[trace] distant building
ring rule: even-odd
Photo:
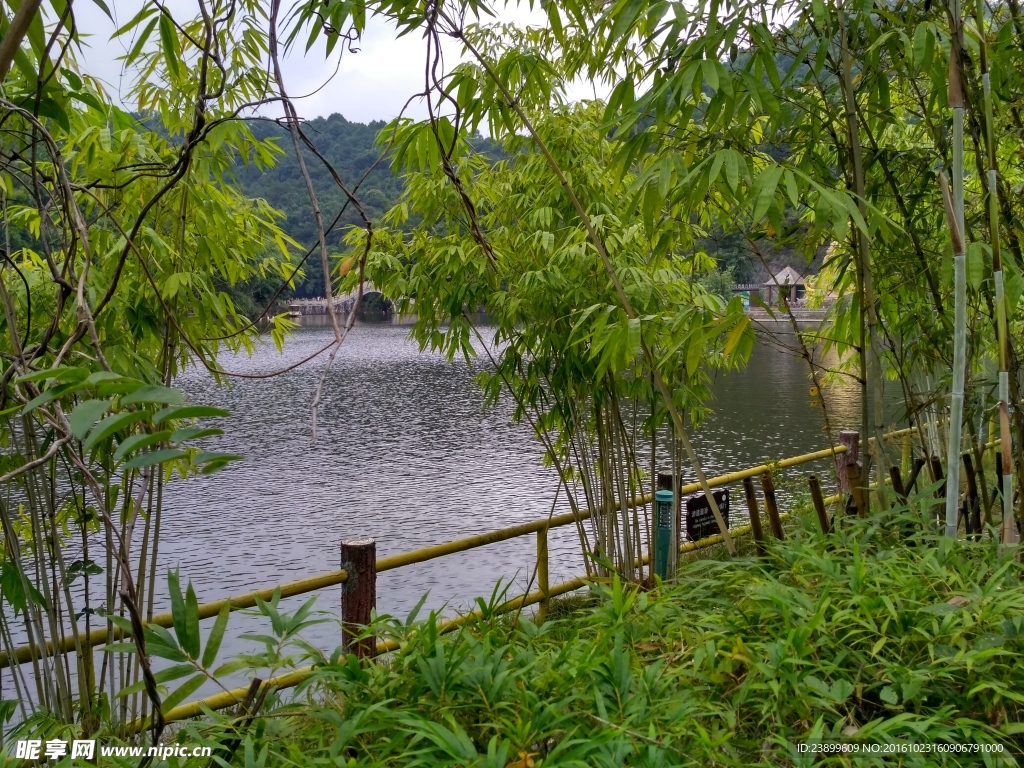
[[[791,267],[787,266],[766,281],[760,291],[760,298],[769,306],[780,305],[783,293],[790,304],[801,304],[805,298],[806,289],[804,277]]]

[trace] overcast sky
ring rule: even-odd
[[[315,46],[308,56],[304,56],[301,43],[282,63],[289,92],[293,98],[304,94],[314,94],[295,101],[301,117],[310,118],[339,113],[351,121],[389,120],[397,116],[410,96],[422,90],[426,43],[416,32],[397,40],[394,26],[382,19],[371,17],[357,53],[344,52],[338,75],[331,79],[337,60],[324,61],[322,46]],[[97,6],[88,1],[74,4],[80,30],[90,33],[84,54],[80,56],[82,69],[102,79],[115,100],[128,91],[129,83],[123,76],[118,57],[125,54],[131,41],[109,41],[115,27]],[[132,18],[143,5],[142,0],[106,0],[118,25],[122,25]],[[533,12],[522,6],[502,13],[502,20],[523,23],[544,24],[545,16],[538,6]],[[191,0],[172,0],[168,4],[174,14],[185,18],[197,13],[197,5]],[[460,47],[456,40],[444,40],[446,64],[449,68],[460,59]],[[413,103],[405,114],[419,119],[426,117],[425,104]],[[133,109],[135,105],[125,102],[126,108]]]

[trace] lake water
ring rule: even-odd
[[[326,380],[317,443],[311,440],[310,405],[323,362],[317,362],[268,380],[236,379],[231,387],[217,387],[204,372],[188,372],[177,381],[192,402],[221,406],[233,413],[214,448],[243,454],[246,459],[213,476],[172,483],[166,494],[160,550],[161,570],[176,566],[195,583],[201,602],[339,568],[339,540],[371,535],[381,557],[549,515],[558,482],[553,470],[542,466],[542,448],[527,424],[510,424],[510,401],[486,411],[473,375],[488,365],[485,357],[472,365],[419,351],[402,324],[357,324],[343,346]],[[693,439],[710,475],[826,447],[820,408],[811,407],[806,363],[768,339],[758,345],[746,370],[717,375],[715,411],[696,432]],[[464,608],[476,596],[489,593],[499,579],[525,581],[533,565],[535,542],[531,536],[381,574],[378,581],[378,610],[403,615],[428,591],[427,607]],[[310,354],[329,340],[330,330],[323,326],[299,327],[281,355],[271,347],[222,362],[227,368],[248,373],[269,373]],[[551,532],[551,584],[583,572],[575,529],[567,527]],[[830,415],[836,428],[857,426],[859,394],[853,385],[829,390]],[[341,588],[323,593],[318,605],[337,612]],[[823,461],[814,468],[825,476],[829,464]],[[562,495],[555,512],[569,511]],[[746,513],[741,502],[734,514]]]

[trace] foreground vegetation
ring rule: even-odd
[[[563,604],[546,619],[489,615],[454,634],[440,635],[437,615],[418,622],[381,617],[373,632],[402,640],[406,647],[381,663],[359,665],[352,656],[319,657],[316,673],[286,701],[272,695],[254,722],[211,714],[214,719],[185,724],[176,736],[182,742],[211,744],[223,763],[251,766],[610,766],[851,764],[851,756],[801,753],[800,744],[842,743],[861,749],[856,765],[1015,765],[1024,755],[1024,667],[1018,661],[1024,649],[1024,566],[998,557],[994,543],[974,543],[925,534],[906,540],[896,532],[908,522],[921,529],[921,516],[917,512],[884,514],[874,521],[849,520],[825,538],[810,519],[795,521],[783,542],[772,542],[766,556],[696,560],[682,566],[679,581],[645,593],[615,579]],[[884,745],[978,745],[979,753],[866,753]]]

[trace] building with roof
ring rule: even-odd
[[[790,304],[799,304],[803,302],[806,290],[804,277],[791,267],[787,266],[766,280],[760,292],[760,298],[769,306],[779,305],[784,294]]]

